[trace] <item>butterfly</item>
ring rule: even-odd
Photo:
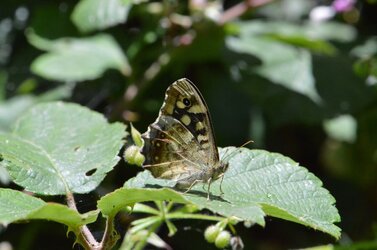
[[[215,141],[210,115],[206,104],[201,94],[195,85],[189,79],[183,78],[176,81],[168,87],[165,96],[165,100],[160,110],[159,115],[155,122],[148,126],[148,130],[141,136],[144,140],[144,145],[141,152],[145,157],[143,167],[149,170],[155,178],[167,179],[176,181],[176,188],[181,189],[186,189],[187,193],[196,183],[204,183],[208,184],[207,195],[208,200],[210,193],[210,186],[213,181],[223,176],[228,167],[228,164],[220,161],[218,152]]]

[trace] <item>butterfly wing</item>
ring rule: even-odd
[[[200,146],[200,148],[206,152],[209,158],[207,164],[212,166],[219,162],[219,157],[215,141],[211,120],[207,106],[202,96],[199,91],[193,83],[187,79],[183,78],[176,81],[167,89],[164,104],[161,108],[160,115],[170,116],[182,123],[185,128],[193,135],[193,137]]]
[[[141,152],[147,157],[142,167],[149,169],[155,177],[159,178],[170,179],[179,181],[199,174],[201,170],[201,159],[206,157],[205,153],[199,147],[187,129],[172,117],[161,115],[155,123],[151,124],[146,134],[143,134],[144,142],[145,144]]]
[[[179,180],[199,175],[207,168],[211,167],[215,167],[219,165],[219,159],[207,106],[203,98],[200,93],[190,81],[186,79],[180,79],[172,84],[167,90],[164,103],[161,108],[160,113],[156,121],[150,125],[147,132],[143,134],[145,144],[142,151],[146,158],[144,163],[144,167],[149,169],[155,177],[168,179]]]

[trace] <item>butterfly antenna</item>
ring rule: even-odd
[[[251,143],[255,143],[254,142],[253,140],[250,140],[246,142],[239,147],[244,147],[249,144]]]
[[[225,156],[223,157],[222,161],[226,162],[226,159],[229,158],[240,151],[236,150],[232,152],[227,155],[223,155]],[[246,142],[239,147],[237,148],[242,148],[251,143],[255,143],[254,142],[253,140],[250,140]]]

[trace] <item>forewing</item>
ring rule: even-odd
[[[207,105],[197,88],[187,79],[183,78],[175,82],[167,89],[164,103],[160,111],[160,116],[170,116],[181,123],[190,133],[200,149],[201,150],[206,152],[207,166],[217,166],[219,161],[219,157],[214,137],[213,130]]]

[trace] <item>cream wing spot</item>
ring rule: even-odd
[[[196,130],[201,130],[205,127],[204,126],[202,122],[197,122],[196,124],[196,128],[195,126]]]
[[[183,102],[179,101],[177,101],[176,104],[177,107],[181,109],[184,109],[186,107]]]
[[[201,113],[205,113],[206,111],[206,109],[205,108],[198,105],[194,105],[188,109],[188,112],[196,114]]]
[[[205,141],[209,141],[208,140],[207,136],[206,136],[199,134],[197,137],[199,142]]]
[[[183,115],[181,119],[181,120],[187,127],[191,122],[191,118],[187,115]]]

